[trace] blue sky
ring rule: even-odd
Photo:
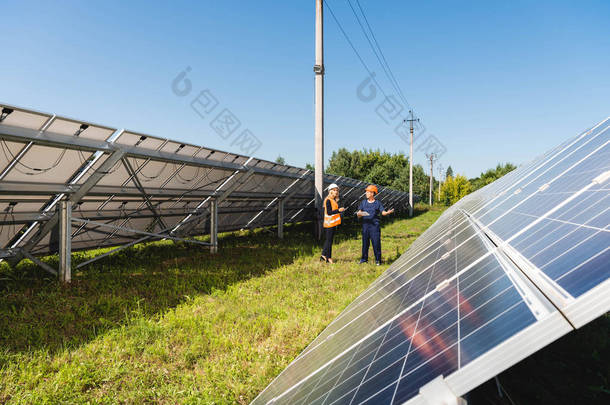
[[[10,1],[2,1],[2,45],[0,69],[0,101],[7,103],[239,153],[231,138],[223,139],[211,129],[210,122],[221,108],[228,108],[262,144],[255,156],[273,160],[279,155],[298,167],[313,161],[313,122],[314,0],[162,2],[128,1]],[[410,105],[420,117],[428,135],[433,135],[447,148],[439,163],[471,178],[499,162],[523,163],[610,115],[610,1],[582,1],[438,2],[359,0]],[[355,93],[367,74],[326,9],[325,22],[326,106],[326,157],[341,146],[350,149],[373,148],[391,152],[408,151],[408,146],[376,112],[381,97],[365,104]],[[386,93],[394,94],[345,0],[327,1]],[[205,88],[218,99],[218,109],[203,119],[192,110],[189,103]],[[180,98],[172,91],[172,80],[188,66],[192,92]],[[415,157],[415,163],[425,163],[421,150]]]

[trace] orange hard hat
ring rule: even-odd
[[[378,190],[377,186],[374,185],[370,185],[366,187],[365,191],[370,191],[375,193],[376,195],[378,192]]]

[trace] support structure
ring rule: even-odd
[[[72,205],[69,200],[62,200],[59,204],[59,279],[61,283],[71,283],[71,217]]]
[[[211,240],[210,252],[214,254],[218,252],[218,202],[215,198],[211,198],[209,202],[210,206],[210,242]]]
[[[456,395],[443,377],[442,374],[420,388],[419,394],[423,400],[421,402],[427,405],[446,404],[444,405],[467,405],[467,401]]]
[[[250,157],[79,121],[48,114],[0,105],[0,141],[7,152],[0,163],[0,206],[5,215],[0,220],[4,241],[0,249],[0,258],[13,266],[24,258],[30,259],[46,271],[67,283],[71,278],[71,250],[111,248],[101,255],[74,264],[75,270],[141,242],[166,239],[208,246],[215,253],[218,249],[219,216],[224,214],[221,230],[234,230],[278,223],[278,237],[282,239],[285,223],[295,221],[304,211],[309,214],[316,200],[314,190],[317,185],[319,203],[323,192],[323,103],[322,0],[317,0],[316,63],[316,125],[318,170],[315,176],[307,170],[285,165],[280,165]],[[346,207],[356,198],[358,181],[330,176],[325,179],[349,190],[343,196]],[[211,241],[203,242],[189,237],[202,234],[201,227],[211,221]],[[59,251],[60,265],[50,266],[39,258]],[[31,166],[26,170],[20,166],[22,160]],[[29,128],[33,122],[41,126],[38,130]]]
[[[127,182],[131,180],[135,185],[140,192],[144,199],[146,204],[149,209],[153,214],[155,218],[151,224],[149,229],[154,230],[156,223],[160,224],[162,228],[167,228],[167,226],[164,222],[161,216],[157,211],[151,201],[143,186],[137,176],[137,173],[132,166],[127,158],[123,156],[122,161],[124,166],[130,176]]]
[[[278,213],[277,211],[278,216],[277,231],[278,237],[279,239],[283,239],[284,235],[283,229],[284,223],[284,199],[279,197],[278,202]]]
[[[216,199],[217,204],[228,199],[231,194],[238,188],[245,184],[255,172],[254,170],[254,166],[247,168],[248,161],[241,169],[234,172],[232,176],[223,183],[214,191],[213,195],[203,200],[196,208],[194,213],[188,215],[176,226],[171,231],[172,234],[185,224],[186,228],[181,231],[183,232],[187,232],[197,226],[200,222],[206,218],[207,214],[208,213],[200,211],[207,201],[212,198]],[[227,188],[221,191],[221,190],[226,184],[230,184]],[[236,179],[231,183],[230,183],[232,179]]]
[[[123,151],[119,149],[113,152],[104,162],[80,187],[77,191],[70,195],[71,204],[76,204],[81,201],[84,196],[89,192],[124,155]],[[41,226],[37,233],[30,238],[21,249],[21,253],[17,257],[16,261],[18,262],[21,258],[21,254],[25,252],[30,252],[58,223],[59,212],[51,218],[51,219]],[[35,223],[28,229],[34,229]]]
[[[24,257],[25,257],[29,259],[40,267],[54,276],[58,276],[57,270],[45,263],[40,260],[28,252],[23,252]]]
[[[304,179],[309,175],[310,171],[308,169],[302,176],[287,187],[281,194],[281,195],[272,200],[266,207],[268,209],[277,201],[281,199],[284,203],[292,198],[299,192],[299,188],[295,187]],[[273,214],[273,210],[262,210],[255,215],[247,224],[246,227],[251,228],[257,224],[265,221],[269,215]]]
[[[314,67],[315,79],[315,176],[315,205],[316,211],[315,222],[316,226],[315,231],[317,238],[320,239],[322,234],[322,222],[321,218],[323,194],[324,153],[324,75],[323,52],[323,0],[316,0],[315,50],[315,63]]]

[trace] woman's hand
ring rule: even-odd
[[[382,212],[382,215],[385,216],[393,213],[394,211],[393,207],[392,209],[385,211]]]

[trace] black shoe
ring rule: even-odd
[[[360,264],[364,264],[368,262],[369,261],[365,260],[361,259],[359,263]]]
[[[328,259],[323,256],[320,256],[320,261],[323,262],[328,262]]]

